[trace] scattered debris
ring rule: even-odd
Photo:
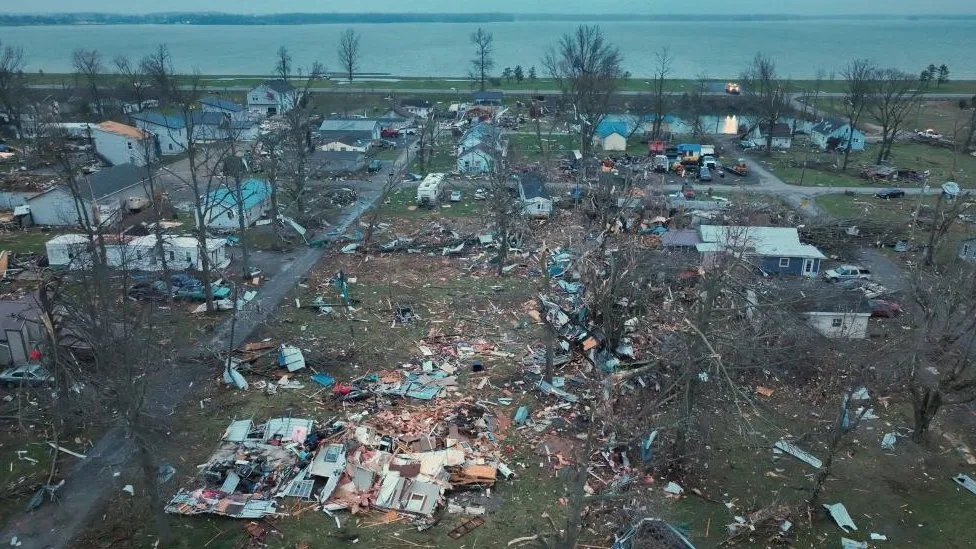
[[[784,440],[780,440],[774,444],[774,448],[786,453],[808,464],[817,469],[822,468],[822,461],[814,456],[789,443]]]
[[[676,495],[680,495],[684,493],[684,489],[678,484],[676,482],[670,481],[663,490],[670,494]]]
[[[135,494],[133,485],[125,485],[122,489],[122,491],[131,495],[134,496]]]
[[[976,495],[976,482],[970,476],[963,474],[959,474],[952,478],[955,482],[967,490]]]
[[[823,506],[829,513],[837,525],[844,531],[848,533],[852,531],[858,531],[843,503],[837,503],[835,504],[823,504]]]
[[[884,450],[893,450],[897,439],[896,437],[896,433],[886,433],[883,437],[881,443],[881,448]]]
[[[453,539],[458,539],[484,524],[485,520],[479,517],[475,517],[464,522],[460,525],[449,532],[448,536]]]

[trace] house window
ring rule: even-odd
[[[171,152],[174,148],[172,143],[171,143],[168,144],[168,148]]]
[[[967,259],[970,255],[970,250],[971,252],[970,245],[968,244],[964,244],[962,248],[962,256]]]
[[[228,211],[227,214],[228,219],[232,219],[234,218],[234,214],[232,211]]]
[[[779,266],[780,268],[784,268],[789,267],[790,263],[790,258],[780,258],[779,261]]]
[[[834,318],[833,320],[832,318],[831,324],[833,328],[838,328],[842,327],[842,319],[838,318]]]
[[[191,254],[189,251],[187,251],[185,256],[187,264],[188,263],[192,263],[192,259]]]
[[[132,150],[133,148],[133,144],[131,142],[127,142],[127,146],[129,150]]]
[[[136,250],[136,258],[137,260],[141,260],[142,258],[142,251],[140,250]]]
[[[537,203],[537,210],[541,211],[542,209],[543,211],[543,204],[539,203],[538,205]]]
[[[168,259],[171,261],[175,261],[175,252],[173,251],[169,251],[168,254]]]

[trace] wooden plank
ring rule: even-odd
[[[471,531],[479,527],[485,523],[484,519],[480,517],[475,517],[466,521],[448,533],[448,536],[453,539],[457,539],[467,534]]]

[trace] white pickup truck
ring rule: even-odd
[[[927,129],[923,131],[916,131],[915,133],[917,137],[925,139],[937,140],[942,139],[943,136],[932,129]]]

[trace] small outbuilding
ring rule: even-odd
[[[523,215],[530,217],[543,218],[551,216],[553,204],[552,198],[547,189],[544,182],[538,174],[531,172],[522,175],[519,179],[518,191]]]

